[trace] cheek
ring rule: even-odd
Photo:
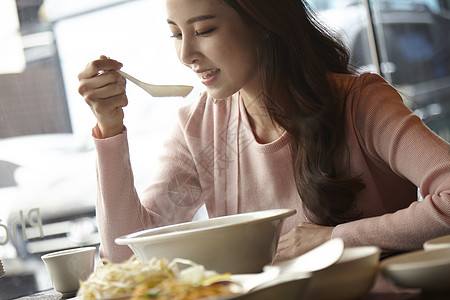
[[[228,68],[232,71],[239,80],[244,80],[248,77],[255,72],[257,66],[256,61],[254,54],[246,49],[238,48],[227,49],[223,54],[226,58],[227,56],[229,64]]]
[[[235,57],[232,56],[233,51],[231,48],[225,47],[219,47],[221,48],[217,48],[213,51],[209,51],[211,53],[209,57],[212,61],[216,62],[217,66],[223,69],[229,68],[230,66],[233,67]]]
[[[235,66],[242,70],[250,68],[253,69],[256,65],[256,58],[257,50],[255,45],[251,41],[252,37],[248,37],[249,41],[244,39],[248,36],[244,36],[237,40],[232,43],[230,43],[231,47],[222,47],[222,55],[228,57],[229,60],[232,61]]]

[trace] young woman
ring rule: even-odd
[[[450,146],[424,126],[403,103],[398,93],[379,76],[374,74],[355,75],[349,67],[347,50],[316,19],[303,0],[285,0],[282,5],[273,0],[166,0],[169,25],[180,61],[197,73],[206,90],[195,103],[180,109],[178,123],[159,161],[161,165],[145,191],[139,198],[134,188],[122,108],[127,105],[124,80],[115,70],[122,68],[121,63],[103,56],[89,64],[79,75],[80,85],[79,90],[99,121],[93,132],[98,155],[98,173],[99,195],[97,202],[97,215],[102,244],[102,254],[118,262],[128,257],[132,251],[113,242],[116,237],[147,228],[192,220],[198,208],[205,204],[210,217],[276,208],[295,208],[298,214],[286,220],[278,248],[277,259],[283,259],[298,255],[333,237],[342,237],[346,246],[377,245],[386,252],[419,249],[425,240],[450,233]],[[417,202],[417,186],[424,200]]]

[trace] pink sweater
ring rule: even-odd
[[[118,246],[113,242],[116,237],[144,229],[192,220],[198,208],[205,204],[210,217],[277,208],[295,208],[298,214],[286,219],[282,233],[286,233],[302,221],[307,221],[294,182],[289,143],[289,135],[285,133],[273,143],[260,144],[255,140],[239,92],[228,99],[213,101],[205,92],[196,103],[180,109],[178,123],[171,137],[165,144],[164,154],[159,160],[159,168],[146,190],[139,197],[135,190],[129,156],[126,131],[114,137],[105,139],[94,139],[98,155],[98,183],[97,218],[102,243],[101,254],[117,262],[130,256],[132,252],[127,246]],[[387,251],[411,250],[420,248],[423,242],[431,238],[450,233],[450,145],[428,130],[422,123],[403,103],[399,94],[380,77],[374,74],[364,74],[358,77],[336,74],[335,79],[352,88],[345,104],[347,119],[347,139],[352,174],[361,174],[367,188],[359,194],[356,207],[362,214],[362,219],[339,225],[333,230],[333,237],[341,237],[347,246],[376,245]],[[424,201],[417,201],[417,186],[420,190]],[[97,127],[93,132],[95,138],[98,133]]]

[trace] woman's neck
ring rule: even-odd
[[[249,97],[249,95],[241,92],[241,96],[247,113],[248,119],[254,135],[258,143],[264,144],[272,142],[279,138],[285,130],[273,122],[268,113],[266,109],[258,99],[258,97]]]

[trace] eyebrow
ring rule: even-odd
[[[199,16],[198,16],[191,18],[186,21],[186,24],[190,25],[191,24],[202,21],[213,19],[216,17],[212,15],[201,15]],[[168,21],[167,19],[168,24],[176,25],[176,23],[175,22],[168,19]]]

